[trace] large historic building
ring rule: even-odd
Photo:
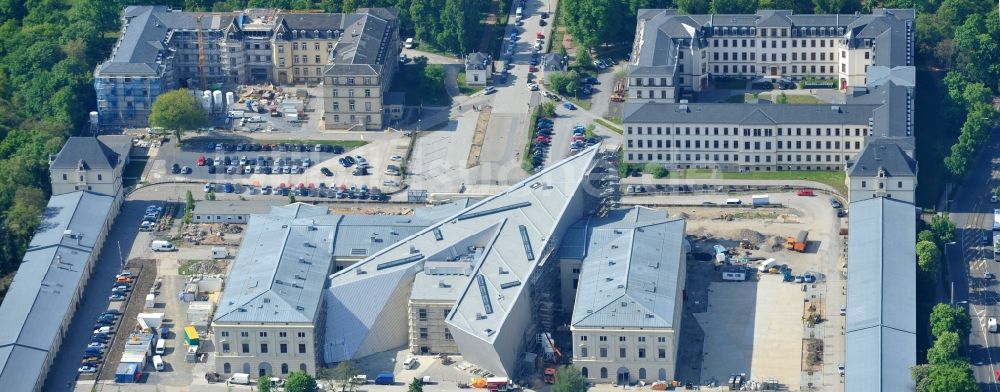
[[[914,10],[876,10],[870,15],[794,15],[789,11],[760,11],[754,15],[680,15],[674,10],[640,10],[633,53],[628,70],[628,96],[623,118],[625,133],[625,162],[638,164],[657,163],[672,169],[700,168],[727,171],[845,170],[859,157],[887,159],[887,153],[913,155],[914,49]],[[839,88],[842,103],[782,105],[768,103],[732,103],[698,102],[696,98],[707,95],[711,80],[721,77],[788,84],[794,81],[825,83]],[[895,166],[892,175],[915,187],[916,164]],[[882,149],[876,154],[864,152],[872,140],[878,139],[899,147]],[[879,162],[866,162],[867,171],[878,169]],[[913,158],[888,157],[894,162]]]
[[[206,88],[231,91],[236,85],[253,83],[298,84],[318,85],[325,81],[324,98],[338,98],[335,80],[346,86],[343,103],[338,99],[325,99],[325,127],[364,130],[380,129],[389,114],[384,112],[382,101],[383,92],[389,89],[397,64],[396,57],[399,53],[398,18],[394,10],[382,8],[363,8],[354,13],[307,13],[268,9],[250,9],[243,11],[218,13],[182,12],[163,6],[129,6],[123,11],[121,36],[108,60],[98,65],[95,71],[95,86],[100,126],[114,128],[146,126],[150,108],[160,93],[177,88]]]

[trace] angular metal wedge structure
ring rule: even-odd
[[[328,364],[367,356],[406,345],[408,337],[408,304],[412,294],[451,286],[443,280],[427,287],[413,286],[418,274],[448,274],[449,280],[461,275],[453,305],[445,318],[446,327],[465,359],[498,375],[511,375],[515,373],[524,347],[535,339],[536,322],[531,296],[542,267],[558,245],[566,229],[587,213],[596,199],[586,191],[587,178],[599,154],[597,145],[560,162],[496,195],[485,199],[331,276],[327,297],[327,316],[324,355]]]

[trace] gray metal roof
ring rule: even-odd
[[[492,60],[491,55],[480,52],[474,52],[467,55],[465,59],[465,70],[485,70]]]
[[[589,219],[582,223],[587,227],[585,254],[582,264],[571,325],[575,327],[673,328],[678,315],[675,311],[679,302],[678,296],[682,288],[685,265],[684,239],[685,221],[680,219],[668,219],[666,212],[639,207],[610,211],[607,217]]]
[[[50,168],[57,169],[76,169],[82,167],[88,170],[109,170],[113,169],[120,163],[124,163],[124,157],[120,157],[119,153],[98,139],[93,137],[70,137],[55,158],[50,164]]]
[[[0,385],[9,390],[30,390],[48,370],[45,362],[48,355],[59,350],[53,342],[61,340],[63,321],[71,317],[75,310],[74,297],[85,287],[84,273],[90,269],[89,259],[98,246],[97,240],[107,229],[108,220],[114,201],[113,197],[82,191],[78,191],[51,197],[42,216],[42,221],[27,250],[0,308],[0,369]]]
[[[470,246],[479,247],[481,252],[469,277],[458,287],[455,305],[446,321],[452,331],[461,330],[479,340],[491,343],[503,326],[508,312],[522,296],[522,291],[540,262],[560,239],[553,238],[581,184],[597,153],[598,145],[560,162],[496,195],[487,198],[331,276],[327,316],[326,359],[328,363],[354,358],[360,348],[373,346],[373,341],[394,336],[393,331],[405,334],[405,324],[401,332],[379,320],[389,317],[384,313],[404,309],[415,280],[414,276],[418,268],[426,266],[425,261],[444,261]],[[492,295],[483,297],[481,285]],[[436,285],[437,281],[431,278],[421,280]],[[357,294],[363,287],[365,295]]]
[[[380,75],[387,61],[396,61],[397,48],[391,46],[394,42],[397,26],[397,18],[393,10],[381,9],[359,9],[357,13],[347,15],[343,33],[335,45],[330,57],[330,64],[324,72],[328,75],[349,75],[353,76]]]
[[[183,12],[172,10],[165,6],[127,6],[123,12],[123,18],[126,22],[110,58],[98,66],[97,74],[113,74],[125,76],[158,76],[162,70],[163,63],[170,54],[166,44],[171,30],[193,30],[197,27],[195,16],[202,15],[201,26],[203,30],[220,30],[232,23],[237,13],[205,13]]]
[[[233,264],[215,316],[215,322],[234,323],[288,322],[293,323],[311,323],[315,321],[318,313],[325,274],[329,271],[332,260],[332,240],[334,229],[333,225],[324,225],[311,218],[295,218],[291,216],[263,215],[251,215],[239,251]],[[328,211],[324,208],[300,204],[273,209],[299,209]]]
[[[894,141],[875,138],[868,141],[862,150],[848,164],[848,177],[875,177],[882,171],[888,177],[915,177],[917,173],[917,161],[912,158]]]
[[[651,123],[660,122],[680,124],[859,124],[867,125],[868,121],[877,105],[862,104],[820,105],[733,104],[721,103],[691,103],[683,104],[649,102],[645,103],[626,103],[624,111],[624,123]]]
[[[435,222],[413,216],[373,215],[343,215],[338,221],[334,241],[334,257],[365,258],[395,243],[416,233]]]
[[[903,246],[899,244],[913,244],[916,240],[916,207],[912,204],[888,198],[875,198],[850,203],[851,216],[849,225],[846,342],[846,391],[894,391],[913,388],[909,368],[916,364],[915,334],[916,330],[916,300],[915,296],[916,258],[913,245]]]

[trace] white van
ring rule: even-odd
[[[998,326],[997,319],[992,317],[991,316],[988,320],[988,331],[992,333],[994,333],[998,332]]]
[[[165,340],[163,339],[159,339],[156,344],[155,350],[155,354],[158,355],[163,355],[165,352]]]
[[[164,369],[164,363],[161,356],[160,355],[156,355],[152,357],[153,364],[154,366],[157,371],[163,371]]]
[[[777,260],[773,258],[769,258],[761,262],[761,263],[758,269],[760,272],[766,273],[770,268],[775,267],[778,265]]]
[[[731,199],[726,199],[725,205],[740,205],[742,204],[742,200],[737,198],[729,198]]]
[[[404,48],[409,49],[415,48],[414,47],[414,39],[412,38],[407,38],[404,42]]]
[[[158,252],[163,251],[173,251],[178,250],[170,242],[162,240],[156,240],[151,242],[151,249]]]
[[[416,358],[412,356],[407,356],[404,361],[403,364],[404,368],[408,370],[412,369],[417,366],[416,365]]]
[[[516,20],[521,20],[523,17],[523,11],[522,7],[518,7],[515,14],[516,16]]]
[[[237,384],[248,385],[251,383],[249,374],[245,373],[235,373],[227,380],[227,384]]]

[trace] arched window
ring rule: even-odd
[[[223,373],[228,374],[232,373],[231,372],[231,364],[227,362],[223,364]]]
[[[281,374],[283,374],[284,375],[289,373],[289,368],[287,363],[282,363],[281,366]]]
[[[658,371],[658,379],[661,380],[666,380],[667,376],[666,370],[664,368],[660,368]]]
[[[646,369],[644,368],[640,368],[639,371],[639,379],[641,380],[645,380],[646,378]]]
[[[251,373],[251,369],[252,369],[250,364],[245,362],[242,367],[243,367],[243,372],[241,373]]]
[[[304,371],[303,372],[307,371],[307,365],[305,363],[301,363],[299,367],[300,371]]]
[[[581,373],[584,378],[590,377],[589,376],[589,372],[587,367],[582,367],[581,369]]]
[[[600,378],[603,379],[607,379],[608,377],[608,373],[607,368],[603,367],[600,370]]]

